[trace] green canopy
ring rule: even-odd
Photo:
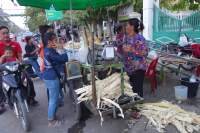
[[[96,9],[103,7],[111,6],[114,5],[118,4],[121,0],[17,0],[20,5],[23,6],[28,6],[41,8],[45,9],[49,9],[52,5],[56,10],[71,10],[69,9],[76,10],[84,10],[88,8],[89,7]]]
[[[121,0],[17,0],[20,5],[23,6],[28,6],[41,8],[46,9],[54,8],[56,10],[84,10],[91,7],[91,8],[96,9],[103,7],[105,7],[119,4]],[[94,53],[94,31],[93,33],[93,42],[92,59],[93,60],[92,67],[92,92],[94,105],[96,105],[97,99],[96,95],[95,80],[95,70]]]

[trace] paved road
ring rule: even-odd
[[[71,101],[66,94],[65,99],[65,105],[64,107],[59,109],[58,116],[63,117],[64,117],[65,121],[63,125],[61,127],[57,128],[48,128],[47,124],[47,102],[46,93],[44,85],[42,81],[35,81],[35,86],[37,93],[37,98],[35,98],[39,101],[40,105],[38,107],[32,108],[30,110],[29,117],[31,121],[31,127],[32,131],[29,133],[67,133],[69,128],[77,122],[75,120],[74,109]],[[103,125],[103,129],[100,125],[100,120],[98,117],[94,117],[89,120],[87,125],[89,125],[88,128],[84,129],[84,133],[121,133],[122,129],[124,129],[125,124],[119,124],[119,122],[121,123],[125,123],[120,120],[108,121]],[[23,133],[23,129],[21,127],[20,122],[15,116],[13,112],[8,109],[8,111],[4,114],[0,116],[0,133],[13,133],[11,132],[18,133]],[[69,133],[80,133],[83,131],[79,131],[75,131]]]
[[[71,107],[70,101],[67,98],[66,101],[65,107],[59,110],[59,114],[63,114],[63,115],[66,119],[65,124],[61,127],[63,128],[56,129],[48,128],[47,125],[47,100],[44,86],[43,82],[39,81],[37,81],[35,82],[35,86],[37,93],[37,98],[35,98],[39,101],[40,105],[38,107],[32,108],[31,107],[29,115],[31,122],[31,126],[32,132],[30,133],[66,133],[67,129],[74,123],[74,119],[73,110]],[[16,133],[22,133],[23,131],[18,120],[17,120],[12,111],[7,111],[6,113],[0,116],[0,133],[12,133],[13,131]]]

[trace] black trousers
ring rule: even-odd
[[[34,99],[36,95],[34,86],[33,82],[31,78],[30,77],[27,81],[29,85],[29,89],[28,92],[29,90],[28,96],[28,100],[33,100]]]
[[[0,106],[4,104],[5,98],[5,97],[2,87],[2,74],[0,72]]]
[[[5,98],[4,92],[3,91],[1,86],[0,91],[0,106],[4,104]],[[2,85],[2,82],[1,83]]]
[[[34,99],[36,95],[34,84],[32,80],[30,75],[26,72],[24,72],[23,75],[22,80],[25,80],[26,78],[27,82],[27,86],[23,86],[25,87],[25,91],[27,96],[28,103],[29,101]]]
[[[130,82],[131,85],[134,93],[136,93],[140,96],[143,97],[143,84],[144,80],[145,72],[144,70],[137,70],[133,72],[134,73],[129,74]]]

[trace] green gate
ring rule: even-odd
[[[189,16],[185,18],[181,19],[177,17],[170,15],[162,10],[156,6],[154,6],[154,11],[153,30],[153,40],[157,42],[166,44],[171,42],[175,42],[178,43],[179,41],[180,35],[185,33],[188,37],[195,39],[200,38],[200,11],[196,12]]]

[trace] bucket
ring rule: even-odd
[[[181,78],[181,84],[188,87],[188,98],[192,98],[196,97],[199,85],[199,80],[198,80],[195,82],[191,82],[190,83],[189,78]]]
[[[188,91],[188,87],[181,85],[180,86],[176,86],[174,87],[175,89],[175,98],[178,100],[186,100],[187,99]]]

